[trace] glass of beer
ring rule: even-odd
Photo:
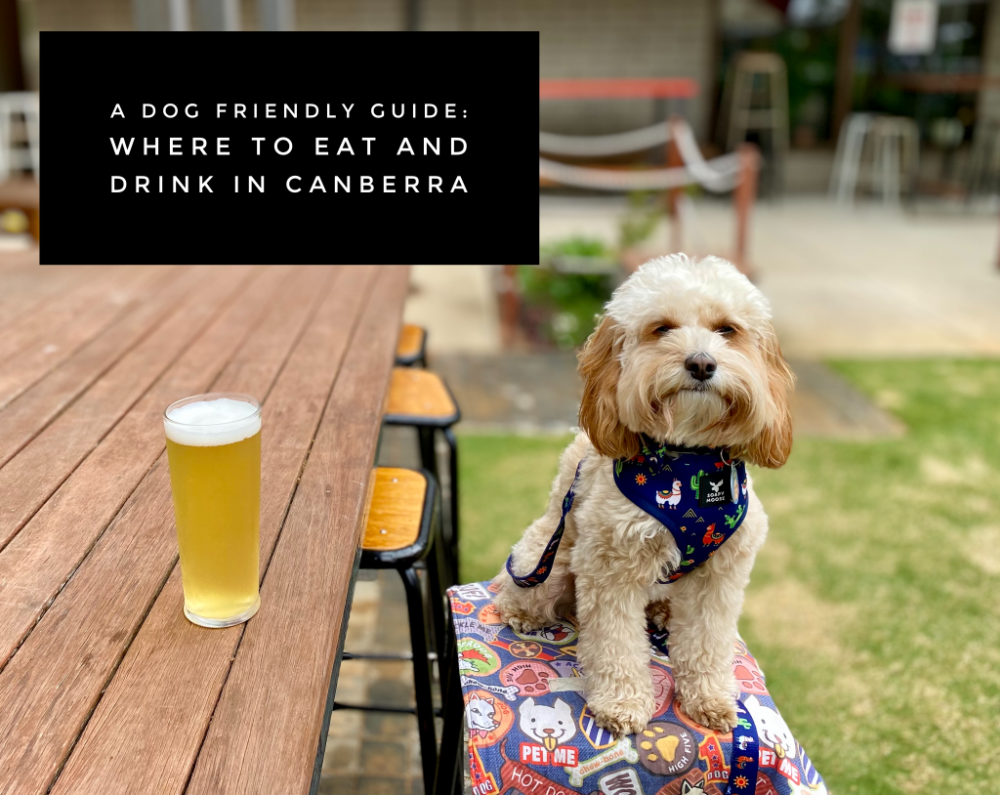
[[[183,585],[186,617],[193,623],[207,627],[224,627],[242,623],[254,615],[259,607],[259,536],[261,449],[261,414],[259,402],[248,395],[232,393],[209,393],[185,398],[170,405],[163,413]]]

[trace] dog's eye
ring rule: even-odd
[[[732,326],[724,325],[715,329],[716,333],[724,335],[729,335],[735,333],[735,330]]]
[[[654,333],[660,336],[665,335],[671,331],[675,327],[668,325],[661,325],[655,329]]]

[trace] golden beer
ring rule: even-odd
[[[261,419],[259,403],[250,396],[227,393],[214,393],[186,398],[169,406],[164,417],[185,603],[185,616],[194,623],[210,627],[223,627],[243,622],[255,614],[259,606],[259,544]]]

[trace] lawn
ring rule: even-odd
[[[901,438],[868,442],[798,439],[790,462],[780,471],[754,471],[756,487],[772,520],[769,538],[756,563],[740,629],[765,671],[769,687],[791,727],[834,793],[976,795],[997,791],[1000,774],[1000,361],[953,360],[833,362],[834,369],[905,423],[909,431]],[[568,438],[464,435],[460,438],[463,511],[463,575],[466,580],[491,578],[525,526],[542,512],[559,452]]]

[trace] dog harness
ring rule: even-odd
[[[728,459],[725,448],[705,448],[668,447],[643,436],[641,453],[629,459],[615,459],[614,464],[614,480],[620,492],[634,504],[659,521],[670,531],[681,553],[681,562],[675,569],[664,571],[659,585],[673,582],[707,561],[737,530],[746,516],[748,504],[748,489],[745,462]],[[507,558],[506,569],[516,585],[524,588],[537,586],[547,579],[564,532],[566,518],[572,508],[583,459],[577,468],[573,483],[563,500],[560,522],[533,570],[523,577],[513,573],[512,555]]]

